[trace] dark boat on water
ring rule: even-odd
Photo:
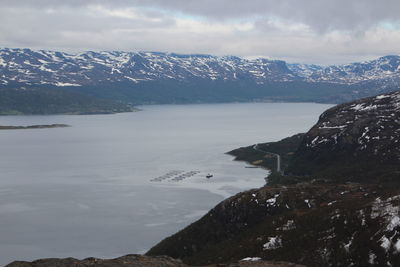
[[[207,174],[206,177],[207,178],[209,179],[213,177],[213,175],[211,174]]]

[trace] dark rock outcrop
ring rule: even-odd
[[[364,181],[391,180],[400,181],[400,92],[394,92],[388,94],[372,97],[333,107],[322,114],[318,122],[304,137],[287,170],[287,174],[333,179],[335,181]]]
[[[241,193],[222,202],[201,219],[180,232],[164,240],[149,251],[147,255],[156,255],[165,254],[175,258],[181,258],[186,264],[202,265],[235,261],[248,257],[259,257],[265,260],[282,260],[310,266],[386,266],[390,263],[394,266],[400,266],[400,189],[386,188],[375,185],[347,184],[312,184],[308,183],[282,187],[266,187]]]

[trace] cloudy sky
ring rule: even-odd
[[[246,57],[265,57],[296,62],[327,64],[345,63],[373,58],[390,54],[400,54],[400,0],[208,0],[22,0],[0,0],[0,47],[25,47],[35,49],[50,49],[71,52],[92,50],[156,51],[186,53],[203,53],[217,55],[234,55]]]

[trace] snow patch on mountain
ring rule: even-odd
[[[389,56],[366,62],[327,67],[309,64],[289,64],[283,61],[260,58],[256,59],[247,59],[231,56],[218,57],[209,55],[183,55],[171,53],[149,52],[131,52],[109,51],[95,52],[91,51],[73,54],[61,52],[43,50],[35,51],[28,49],[16,49],[2,48],[0,52],[0,71],[1,83],[16,82],[34,84],[53,84],[57,83],[87,85],[96,85],[106,82],[116,82],[139,83],[147,81],[173,80],[180,81],[204,80],[213,81],[243,81],[258,84],[265,84],[271,82],[291,82],[295,81],[336,83],[343,84],[351,84],[374,80],[384,81],[382,86],[388,83],[400,83],[400,56]]]

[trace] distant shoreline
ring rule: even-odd
[[[128,113],[141,111],[141,109],[137,108],[131,108],[131,110],[127,111],[108,111],[88,112],[65,112],[57,113],[59,112],[49,113],[34,113],[36,112],[30,113],[15,111],[0,111],[0,117],[3,116],[43,116],[64,115],[79,115],[77,116],[84,115],[110,115],[124,113]]]
[[[32,129],[37,129],[54,128],[59,128],[70,127],[70,125],[64,124],[51,124],[49,125],[39,125],[21,126],[0,126],[0,130],[15,130]]]

